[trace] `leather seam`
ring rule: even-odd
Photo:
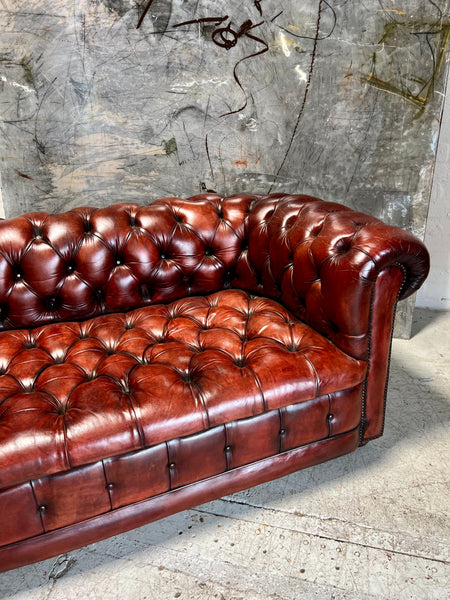
[[[361,422],[360,437],[359,445],[362,446],[372,439],[375,439],[383,434],[385,422],[386,405],[389,376],[393,331],[397,305],[402,289],[406,280],[406,268],[401,264],[396,262],[381,271],[378,276],[387,269],[394,267],[399,267],[403,274],[403,281],[397,293],[396,301],[394,305],[393,317],[391,324],[391,331],[388,358],[386,379],[384,391],[383,408],[383,413],[381,429],[381,433],[373,438],[364,439],[364,435],[367,425],[366,419],[367,389],[369,373],[371,367],[373,312],[375,300],[376,288],[376,279],[373,285],[369,318],[368,345],[368,350],[367,363],[368,367],[366,377],[363,383]]]

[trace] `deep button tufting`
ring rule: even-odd
[[[58,403],[57,407],[56,408],[55,413],[60,416],[64,416],[68,411],[68,407],[65,405]]]
[[[248,364],[247,359],[246,361],[245,357],[238,357],[233,361],[235,365],[239,367],[239,368],[243,368],[247,366]]]
[[[117,258],[115,261],[116,266],[120,266],[124,264],[124,262],[122,258]]]
[[[231,285],[234,275],[235,274],[231,271],[229,271],[224,274],[223,288],[228,289],[232,286]]]
[[[17,280],[21,280],[23,277],[23,273],[19,270],[17,270],[15,274],[15,279]]]
[[[74,264],[70,263],[66,265],[66,273],[69,275],[73,274],[75,268]]]
[[[319,438],[337,431],[344,402],[331,403],[328,395],[340,390],[354,388],[366,378],[367,364],[350,356],[366,357],[368,323],[376,274],[395,259],[405,263],[406,245],[422,255],[410,260],[413,272],[426,257],[405,233],[389,234],[389,248],[381,238],[387,235],[377,223],[373,237],[365,226],[358,234],[358,246],[346,256],[328,260],[334,253],[335,240],[353,235],[348,208],[328,208],[317,200],[256,198],[251,202],[238,197],[223,200],[223,213],[217,198],[197,204],[172,198],[131,209],[139,212],[139,231],[130,231],[130,208],[80,209],[38,220],[50,223],[43,230],[46,243],[33,244],[33,234],[22,221],[20,232],[28,250],[24,255],[16,251],[18,227],[1,221],[0,252],[4,282],[1,303],[7,305],[3,336],[2,364],[8,369],[0,395],[1,430],[12,434],[12,443],[2,446],[2,471],[7,485],[14,485],[158,444],[164,447],[160,462],[166,480],[176,481],[175,464],[182,473],[183,460],[166,453],[175,437],[195,435],[217,425],[223,434],[214,446],[223,464],[231,465],[231,440],[235,456],[242,446],[226,433],[229,424],[295,404],[302,411],[319,393],[324,400],[317,417]],[[279,447],[288,446],[296,430],[310,430],[303,416],[295,427],[287,412],[282,419],[276,418],[271,431]],[[222,291],[224,278],[228,286],[274,298],[281,287],[283,308],[273,300],[260,298],[254,304],[257,315],[247,323],[248,294],[241,290]],[[38,328],[39,349],[24,349],[16,329]],[[298,206],[299,227],[280,236],[275,230],[293,214],[292,202]],[[240,372],[232,360],[245,354],[239,337],[248,329],[252,341],[244,349],[250,367]],[[39,494],[32,506],[35,520],[37,504],[52,514],[57,508],[52,498]],[[196,298],[186,298],[182,275],[194,273]],[[48,296],[61,299],[61,315],[41,310]],[[167,307],[175,300],[184,317],[167,326]],[[183,385],[173,365],[183,372],[189,367],[196,385]],[[125,314],[137,319],[137,331],[127,335],[123,326]],[[280,319],[287,310],[304,321],[288,327]],[[419,274],[408,274],[403,294],[421,282]],[[221,262],[204,260],[203,249],[213,246]],[[132,269],[114,269],[114,261],[121,252]],[[77,262],[77,277],[65,278],[65,264]],[[289,250],[295,247],[296,269],[285,269]],[[67,350],[65,365],[55,365],[51,357]],[[166,264],[158,262],[161,251],[166,257],[168,247],[176,260]],[[196,324],[207,318],[212,330],[201,334]],[[301,352],[288,354],[282,344],[296,342]],[[176,212],[183,211],[187,226],[175,227]],[[151,283],[154,305],[146,305],[145,287]],[[119,382],[127,380],[133,394],[125,396]],[[278,438],[277,431],[284,431],[283,419],[288,425],[288,440]],[[98,492],[107,497],[105,481],[102,471]],[[190,345],[201,342],[206,350],[196,355]],[[117,349],[115,356],[104,355],[107,344]],[[357,277],[366,264],[369,280]],[[242,253],[244,235],[251,251]],[[151,479],[150,464],[146,461],[145,476]],[[251,214],[245,218],[244,210],[253,205]],[[340,412],[331,415],[335,403]],[[167,343],[160,333],[167,330]]]
[[[330,413],[330,414],[327,415],[327,420],[328,422],[332,422],[334,418],[334,415]]]
[[[212,257],[214,254],[214,250],[211,248],[209,247],[205,249],[205,256],[210,257]]]
[[[49,297],[46,302],[46,306],[47,310],[52,311],[56,310],[56,309],[58,306],[58,301],[56,297],[52,296],[53,297]]]
[[[46,325],[24,335],[19,343],[18,361],[8,361],[8,375],[26,371],[29,394],[25,394],[23,385],[2,400],[2,425],[8,427],[18,411],[41,410],[48,420],[37,425],[45,447],[47,427],[60,427],[61,450],[67,443],[68,461],[75,466],[104,459],[113,451],[117,454],[168,441],[180,435],[187,435],[311,398],[317,391],[317,381],[310,361],[318,373],[321,394],[326,394],[353,386],[363,380],[367,367],[348,357],[311,328],[290,316],[294,324],[291,331],[284,321],[288,311],[275,301],[258,297],[252,303],[245,291],[229,290],[204,297],[200,296],[168,304],[157,304],[126,313],[100,316],[80,324],[73,323]],[[66,466],[58,463],[53,451],[48,453],[48,461],[44,466],[39,456],[30,467],[30,480]],[[301,351],[297,354],[288,355],[280,344],[291,341],[291,332]],[[23,449],[14,460],[20,461],[34,440],[21,439]],[[23,342],[39,341],[39,349],[23,349]],[[2,332],[5,341],[14,340],[14,332]],[[237,395],[224,398],[224,385]],[[125,328],[132,323],[137,329],[130,335]],[[52,357],[66,356],[59,366]],[[243,340],[251,338],[243,353]],[[270,386],[266,387],[267,373],[271,374]],[[208,324],[209,329],[202,333],[202,324]],[[82,443],[91,431],[89,444]],[[60,348],[54,345],[59,337],[62,341]],[[324,351],[318,353],[319,339]],[[16,403],[17,394],[21,395],[20,405]],[[169,317],[180,317],[168,324]],[[49,354],[47,348],[51,343],[53,351]],[[248,321],[247,312],[255,315]],[[176,457],[169,456],[168,465]],[[278,386],[282,392],[273,393]],[[199,353],[193,346],[201,346]]]
[[[146,284],[142,284],[139,289],[141,297],[144,302],[151,302],[153,294],[152,288],[148,285]]]
[[[188,372],[179,372],[180,379],[184,382],[186,383],[190,383],[192,382],[192,378],[190,373]]]
[[[118,386],[121,392],[126,395],[130,395],[131,393],[130,387],[126,384],[122,382],[121,382],[119,386]]]
[[[336,253],[342,255],[347,253],[351,248],[351,240],[348,240],[343,238],[336,243],[335,249]]]

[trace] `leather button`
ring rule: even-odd
[[[47,506],[45,505],[40,505],[37,510],[38,510],[39,513],[44,514],[47,512]]]
[[[112,491],[113,490],[115,486],[114,483],[109,483],[106,485],[106,489],[109,491]]]
[[[54,297],[49,297],[46,302],[48,311],[52,311],[55,310],[57,305],[57,299]]]
[[[284,436],[286,433],[286,429],[284,428],[280,430],[279,434],[282,436]]]
[[[334,415],[332,414],[328,414],[327,417],[327,421],[329,422],[333,421],[334,417]]]
[[[230,445],[226,445],[225,448],[225,452],[231,452],[232,448],[232,446]]]
[[[169,464],[169,469],[174,470],[176,468],[176,464],[172,462],[172,463]]]

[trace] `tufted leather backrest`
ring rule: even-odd
[[[375,282],[382,271],[394,267],[403,273],[403,284],[399,292],[399,299],[405,298],[418,289],[426,277],[429,269],[429,257],[426,248],[415,236],[399,228],[387,225],[372,216],[354,211],[342,205],[302,195],[273,194],[253,203],[246,225],[245,238],[248,247],[246,260],[241,256],[238,261],[233,286],[251,290],[279,300],[297,316],[328,337],[347,353],[357,358],[367,358],[370,340],[370,322]]]
[[[57,215],[40,212],[0,221],[0,329],[34,327],[53,322],[87,319],[100,314],[125,311],[155,303],[164,303],[189,295],[199,295],[235,287],[277,299],[297,315],[324,333],[351,355],[362,358],[367,350],[370,306],[373,285],[380,270],[397,263],[405,272],[404,297],[418,288],[426,275],[428,256],[420,242],[407,232],[383,224],[375,218],[354,212],[344,206],[305,196],[272,195],[267,197],[241,194],[224,198],[216,194],[202,194],[189,199],[169,198],[158,200],[147,206],[124,203],[101,209],[81,208]]]
[[[117,204],[104,209],[80,208],[59,215],[37,212],[0,222],[0,329],[32,327],[52,322],[87,318],[104,313],[123,311],[153,303],[167,302],[184,296],[213,292],[231,285],[230,271],[239,257],[244,233],[244,220],[254,196],[244,195],[223,199],[219,196],[206,194],[187,201],[175,198],[159,200],[147,206],[132,204]]]

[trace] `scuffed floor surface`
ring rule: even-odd
[[[450,597],[449,543],[450,539],[449,512],[450,313],[416,310],[413,340],[394,340],[385,435],[348,456],[200,507],[64,556],[0,575],[0,598],[35,600],[103,599],[138,600],[180,599],[185,600],[402,600],[406,599],[441,600]]]

